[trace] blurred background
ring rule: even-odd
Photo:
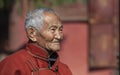
[[[58,12],[59,13],[64,26],[64,34],[65,36],[62,45],[62,49],[59,53],[62,62],[63,62],[69,66],[73,74],[74,75],[119,75],[119,69],[118,65],[119,61],[119,0],[0,0],[0,60],[1,62],[4,58],[17,51],[21,48],[26,44],[28,40],[25,33],[24,26],[25,19],[26,13],[36,8],[44,7],[48,7],[52,8]]]

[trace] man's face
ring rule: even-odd
[[[62,29],[63,31],[63,25],[62,25],[60,20],[59,17],[54,14],[50,13],[45,13],[44,24],[40,31],[37,33],[39,34],[36,39],[37,39],[37,41],[38,45],[45,49],[49,50],[56,51],[60,50],[60,45],[61,41],[63,38],[63,34]]]

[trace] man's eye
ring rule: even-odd
[[[53,28],[50,30],[55,31],[55,29]]]
[[[63,28],[58,29],[61,31],[63,31]]]

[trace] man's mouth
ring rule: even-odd
[[[60,42],[56,41],[58,42],[51,42],[55,44],[60,44]]]

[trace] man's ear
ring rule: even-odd
[[[38,40],[36,38],[37,32],[36,28],[35,28],[31,26],[27,28],[27,35],[30,40],[34,42]]]

